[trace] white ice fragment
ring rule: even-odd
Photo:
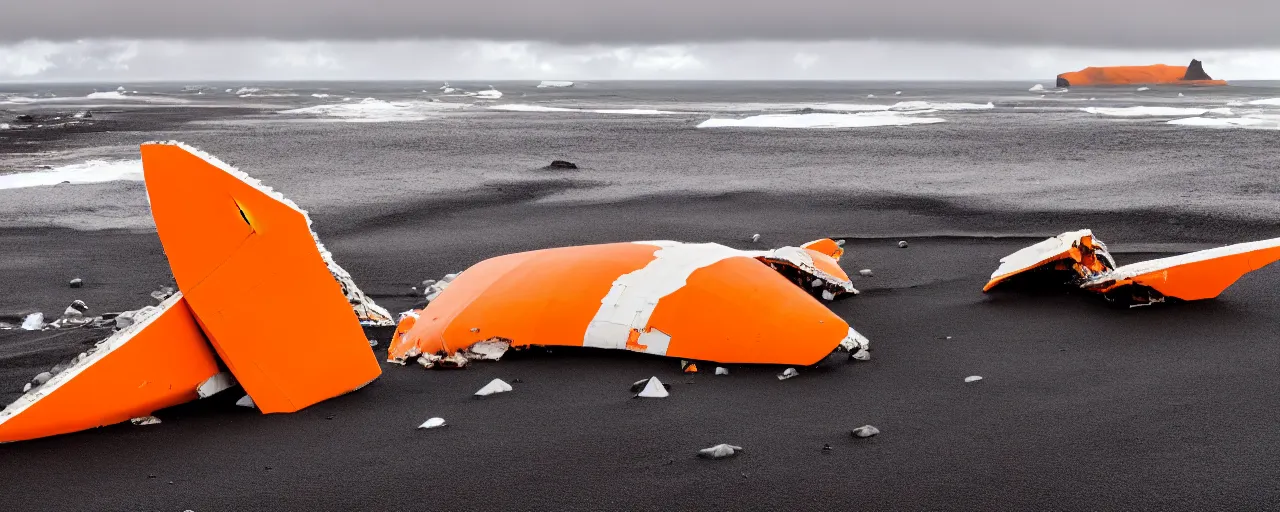
[[[144,417],[133,418],[130,420],[133,425],[145,426],[158,424],[162,423],[160,419],[154,416],[142,416]]]
[[[877,428],[871,425],[865,425],[851,430],[851,435],[856,438],[868,438],[878,434],[881,432]]]
[[[870,269],[863,269],[859,271],[859,275],[863,277],[872,277],[874,272]]]
[[[743,450],[743,447],[725,444],[719,444],[711,447],[699,450],[699,457],[713,459],[720,459],[735,456],[738,452]]]
[[[759,242],[761,235],[757,233],[752,235],[751,240],[754,244],[754,242]]]
[[[253,400],[248,394],[236,401],[235,405],[243,407],[256,408],[256,404]]]
[[[902,91],[897,91],[893,94],[897,95],[901,95],[902,93]]]
[[[860,348],[850,355],[850,359],[861,361],[867,361],[871,359],[870,352],[864,348]]]
[[[44,316],[42,312],[37,312],[27,315],[24,319],[21,328],[25,330],[40,330],[44,325]]]
[[[197,389],[197,393],[200,398],[206,398],[231,387],[237,384],[235,378],[228,372],[221,372],[212,376],[199,385]]]
[[[904,240],[898,242],[898,247],[903,248],[907,248],[908,246],[908,242]]]
[[[23,393],[25,393],[31,390],[33,386],[31,382],[29,382],[24,385],[23,389]]]
[[[786,380],[795,377],[799,375],[798,371],[794,368],[786,368],[781,374],[777,375],[778,380]]]
[[[721,367],[716,367],[714,371],[714,375],[729,375],[729,371],[727,368]]]
[[[1030,92],[1041,92],[1045,90],[1044,86],[1041,84],[1036,84],[1027,90]]]
[[[970,376],[965,378],[964,381],[966,383],[970,383],[980,381],[984,378],[983,377],[974,375],[976,376]]]
[[[441,427],[445,426],[445,420],[438,417],[434,417],[427,420],[416,428],[421,429],[429,429]]]
[[[575,86],[574,82],[570,81],[542,80],[536,88],[567,88]]]
[[[669,396],[669,392],[667,390],[657,377],[655,376],[649,379],[643,390],[641,390],[635,397],[642,398],[664,398]]]
[[[1150,89],[1151,88],[1143,86],[1136,89],[1137,92],[1146,91]]]
[[[486,396],[498,393],[512,391],[513,388],[507,382],[496,378],[476,392],[474,396]]]
[[[826,284],[824,280],[820,278],[815,278],[810,284],[810,286],[815,288],[820,287],[821,287]]]
[[[867,98],[874,98],[877,97],[873,94],[869,94],[868,93]]]
[[[1184,94],[1180,92],[1178,93],[1178,97],[1184,97]]]
[[[822,299],[828,301],[834,300],[835,296],[830,290],[822,290],[821,295]]]

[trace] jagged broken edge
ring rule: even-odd
[[[157,319],[166,311],[183,298],[182,292],[176,292],[155,307],[145,307],[137,311],[144,314],[140,318],[135,316],[135,322],[98,342],[86,352],[87,357],[78,361],[43,384],[25,393],[16,400],[0,410],[0,425],[11,417],[16,416],[39,401],[43,397],[53,392],[96,363],[104,359],[107,355],[123,346]]]
[[[302,214],[310,230],[312,237],[323,260],[334,278],[339,282],[344,294],[360,319],[360,324],[383,327],[396,325],[392,315],[362,292],[348,272],[336,263],[331,253],[324,246],[314,229],[310,229],[312,222],[307,211],[301,208],[294,202],[261,181],[208,153],[176,140],[168,141],[151,141],[143,144],[165,145],[176,146],[201,159]]]

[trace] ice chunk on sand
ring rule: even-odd
[[[714,371],[714,374],[718,376],[721,375],[729,375],[729,371],[727,368],[723,367],[716,367]]]
[[[445,426],[445,420],[438,417],[434,417],[427,420],[416,428],[421,429],[429,429],[441,427]]]
[[[984,377],[974,375],[976,376],[970,376],[965,378],[964,381],[965,383],[969,383],[981,381]]]
[[[25,317],[21,327],[24,330],[40,330],[44,325],[44,316],[42,312],[37,312],[29,314]]]
[[[759,242],[761,237],[761,235],[757,233],[752,235],[751,240],[754,243]]]
[[[664,398],[669,396],[669,393],[665,387],[656,376],[649,378],[645,387],[635,396],[639,398]]]
[[[246,395],[236,401],[235,405],[243,407],[256,408],[256,404],[250,396]]]
[[[1143,86],[1136,89],[1137,92],[1147,91],[1151,89],[1148,87]]]
[[[743,447],[725,444],[719,444],[711,447],[699,450],[699,457],[711,459],[720,459],[735,456],[738,452],[743,450]]]
[[[512,391],[513,388],[506,382],[500,379],[494,379],[475,393],[475,396],[488,396],[493,394]]]
[[[794,368],[786,368],[782,373],[777,375],[778,380],[786,380],[795,377],[799,375],[798,371]]]
[[[865,425],[851,430],[851,435],[856,438],[868,438],[879,434],[880,432],[877,428],[871,425]]]
[[[870,269],[863,269],[859,271],[859,275],[863,277],[873,277],[873,271]]]

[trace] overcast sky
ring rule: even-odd
[[[1041,79],[1089,65],[1184,63],[1193,57],[1204,59],[1210,75],[1228,79],[1280,79],[1280,0],[1077,0],[1046,2],[1019,0],[597,0],[351,1],[222,0],[211,2],[136,0],[46,0],[13,2],[0,9],[0,81],[84,81],[262,79]]]

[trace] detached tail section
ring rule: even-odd
[[[263,413],[292,412],[357,389],[377,378],[382,371],[361,329],[361,323],[390,324],[389,315],[361,293],[316,241],[307,214],[288,200],[239,171],[199,151],[177,143],[151,143],[141,146],[145,179],[157,229],[180,291],[156,308],[146,308],[142,320],[112,335],[35,387],[0,412],[0,443],[50,436],[118,423],[199,398],[232,385],[220,371],[224,364]]]
[[[142,146],[144,172],[157,229],[179,287],[219,355],[262,412],[291,412],[358,388],[378,377],[381,371],[350,304],[325,263],[311,233],[307,216],[291,202],[220,162],[177,144],[148,144]],[[279,317],[305,314],[305,321],[289,322],[283,330]]]
[[[1213,79],[1204,71],[1202,63],[1198,60],[1193,59],[1188,66],[1174,66],[1161,64],[1144,66],[1089,67],[1079,71],[1064,73],[1057,76],[1056,87],[1110,85],[1174,84],[1185,85],[1227,85],[1226,81]]]

